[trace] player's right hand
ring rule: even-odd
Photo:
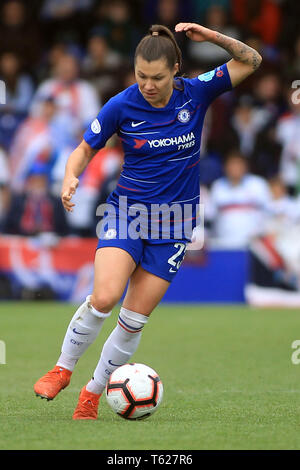
[[[175,27],[175,32],[185,32],[186,36],[190,39],[197,42],[210,41],[212,41],[214,37],[215,33],[215,32],[201,25],[194,23],[178,23]]]
[[[65,209],[69,212],[73,212],[73,208],[75,204],[71,202],[72,197],[75,193],[79,183],[79,179],[75,177],[71,177],[66,180],[64,180],[61,196],[62,203]]]

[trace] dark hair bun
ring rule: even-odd
[[[173,34],[170,29],[163,25],[152,25],[149,29],[147,35],[141,40],[136,49],[135,56],[135,61],[137,56],[141,56],[145,60],[149,62],[163,58],[165,58],[171,70],[177,62],[180,70],[182,63],[182,54]]]

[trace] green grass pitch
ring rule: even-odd
[[[103,395],[100,402],[98,421],[72,421],[72,415],[81,388],[90,379],[105,339],[116,323],[117,309],[107,321],[98,339],[78,362],[70,385],[51,402],[35,397],[33,387],[34,382],[56,364],[67,325],[74,311],[74,306],[61,303],[0,303],[0,339],[6,343],[6,364],[0,364],[0,449],[147,449],[151,450],[210,449],[300,449],[300,366],[292,363],[292,342],[300,338],[300,312],[295,310],[262,310],[239,306],[161,305],[154,312],[144,331],[140,346],[132,360],[146,364],[157,370],[164,384],[164,400],[158,411],[149,420],[132,422],[121,419],[110,410]]]

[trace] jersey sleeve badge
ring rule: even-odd
[[[99,121],[97,118],[92,122],[91,127],[91,129],[94,134],[99,134],[101,131],[101,126]]]
[[[200,75],[198,77],[199,80],[204,82],[208,82],[212,80],[215,74],[215,70],[214,70],[207,72]]]

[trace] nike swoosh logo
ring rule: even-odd
[[[176,273],[177,271],[178,270],[173,270],[171,267],[169,270],[170,273]]]
[[[121,365],[115,364],[111,362],[113,361],[109,360],[108,359],[108,363],[113,366],[118,367],[122,366]]]
[[[84,335],[88,335],[88,332],[87,334],[78,332],[77,333],[76,328],[72,328],[74,329],[72,330],[75,334]]]
[[[132,122],[131,125],[132,127],[136,127],[146,122],[147,121],[141,121],[143,122],[138,122],[136,123]]]

